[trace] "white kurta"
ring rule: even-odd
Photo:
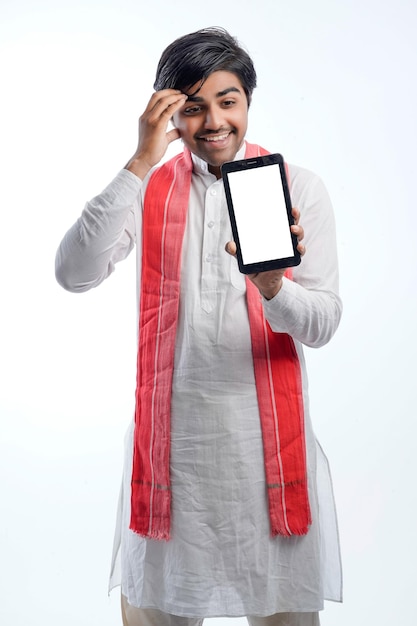
[[[111,585],[120,584],[131,605],[156,608],[176,615],[209,617],[220,616],[267,615],[282,611],[317,611],[323,608],[323,599],[341,601],[341,572],[335,510],[327,462],[313,435],[308,406],[307,379],[301,343],[318,347],[329,340],[337,328],[341,311],[333,214],[329,198],[319,178],[307,171],[290,165],[292,204],[300,209],[307,251],[299,267],[293,270],[293,281],[286,280],[276,298],[264,303],[265,314],[275,332],[288,332],[294,339],[302,367],[310,506],[314,523],[306,537],[270,537],[261,431],[257,402],[246,301],[244,276],[239,273],[236,261],[223,250],[226,242],[232,238],[222,182],[209,173],[205,163],[195,157],[189,209],[183,248],[180,311],[177,335],[171,413],[172,540],[166,542],[144,539],[129,530],[133,424],[127,434],[125,468],[116,535]],[[128,255],[137,236],[138,270],[140,275],[140,233],[143,188],[140,180],[124,169],[102,194],[88,203],[81,218],[65,236],[57,255],[57,276],[62,285],[71,290],[86,290],[100,283],[114,269],[114,263]],[[244,157],[244,149],[236,157]]]

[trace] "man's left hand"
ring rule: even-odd
[[[269,300],[276,296],[282,286],[282,280],[285,273],[286,269],[282,269],[267,271],[248,275],[248,277],[257,287],[264,298]],[[293,208],[292,212],[295,222],[295,224],[291,226],[291,232],[297,236],[298,244],[297,249],[302,256],[305,252],[305,247],[301,242],[304,236],[304,230],[299,224],[300,213],[297,208]],[[230,254],[234,256],[236,255],[236,247],[235,242],[231,241],[226,244],[226,251]]]

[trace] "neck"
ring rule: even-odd
[[[214,175],[215,175],[217,179],[218,179],[222,178],[221,171],[219,166],[216,166],[208,165],[208,171]]]

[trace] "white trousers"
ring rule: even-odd
[[[126,597],[122,594],[122,617],[124,626],[202,626],[204,618],[192,618],[177,616],[165,613],[155,609],[142,609],[131,606],[127,601]],[[306,613],[278,613],[267,617],[249,616],[246,618],[250,626],[320,626],[319,616],[318,612],[308,612]]]

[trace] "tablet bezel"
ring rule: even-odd
[[[294,223],[294,219],[292,215],[292,206],[284,159],[282,155],[278,153],[239,160],[226,162],[221,166],[221,170],[232,231],[237,250],[236,255],[240,272],[244,274],[253,274],[278,269],[282,269],[296,266],[300,264],[301,260],[301,256],[297,249],[298,241],[297,236],[291,232],[291,238],[294,255],[290,257],[274,259],[267,259],[256,263],[244,264],[242,256],[231,191],[228,177],[229,173],[240,171],[246,171],[261,167],[266,167],[274,165],[279,165],[282,186],[287,212],[289,228]]]

